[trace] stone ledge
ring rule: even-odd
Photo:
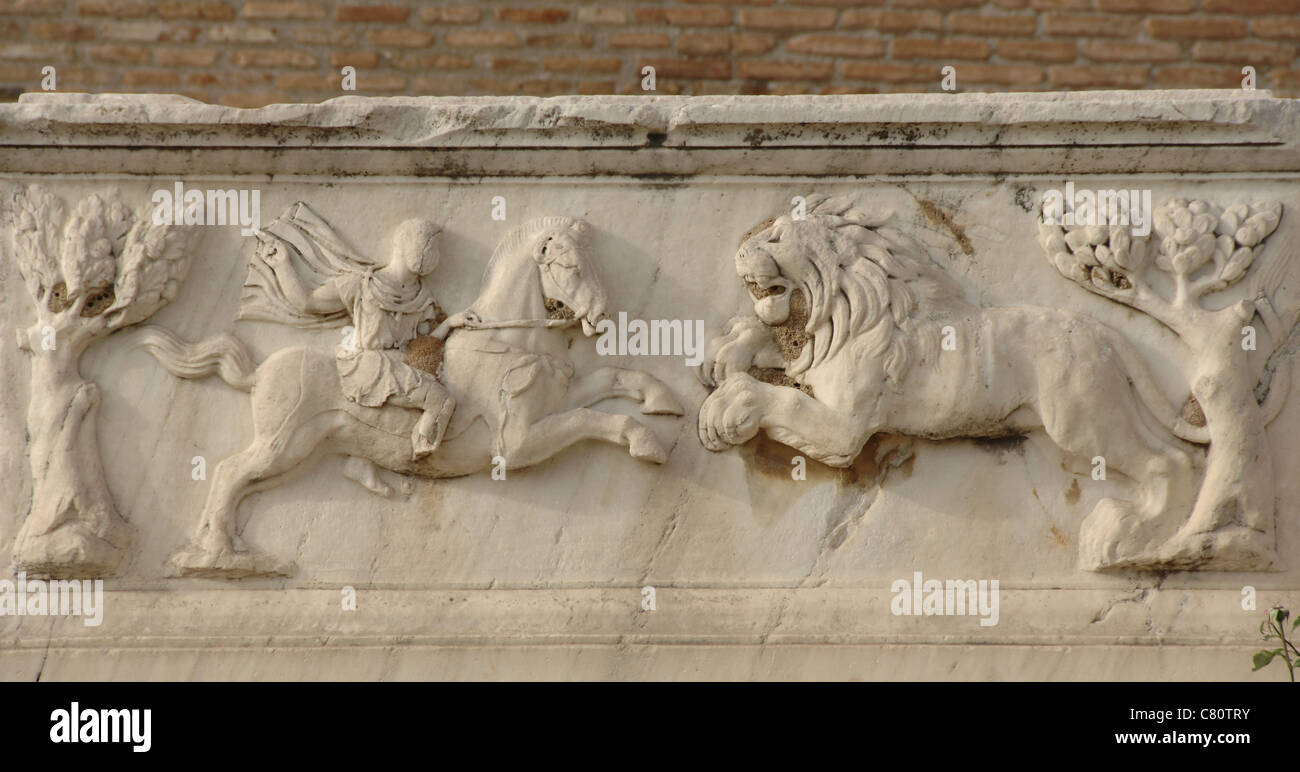
[[[0,106],[0,146],[125,145],[134,147],[397,148],[751,148],[839,146],[886,147],[979,147],[1210,144],[1217,145],[1294,144],[1297,113],[1295,100],[1275,99],[1266,91],[1201,90],[1041,93],[684,97],[340,97],[312,105],[274,105],[253,109],[213,106],[175,95],[25,93],[17,104]]]

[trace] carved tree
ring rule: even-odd
[[[35,575],[76,577],[112,575],[130,545],[130,528],[115,508],[103,475],[95,427],[100,394],[96,385],[81,378],[79,358],[93,342],[148,318],[174,297],[188,268],[194,228],[153,225],[147,209],[135,214],[113,195],[84,197],[68,216],[64,202],[37,185],[16,192],[7,203],[12,236],[12,252],[36,307],[37,323],[18,333],[19,348],[31,354],[31,393],[27,418],[33,486],[32,505],[13,546],[15,567]]]
[[[1155,244],[1147,237],[1134,237],[1128,224],[1061,227],[1060,201],[1048,200],[1037,239],[1058,272],[1094,293],[1147,314],[1177,334],[1192,351],[1191,394],[1180,421],[1183,438],[1209,445],[1205,461],[1205,475],[1190,518],[1162,552],[1161,562],[1171,568],[1262,568],[1273,561],[1275,503],[1272,464],[1264,428],[1278,413],[1289,389],[1289,369],[1266,366],[1264,382],[1251,368],[1244,340],[1255,333],[1247,327],[1257,313],[1264,322],[1275,354],[1290,335],[1297,318],[1281,319],[1271,303],[1287,265],[1281,259],[1253,278],[1249,298],[1216,310],[1204,306],[1201,299],[1241,282],[1262,250],[1265,238],[1277,228],[1283,207],[1274,201],[1223,208],[1202,200],[1171,199],[1154,212]],[[1153,282],[1152,270],[1166,279]],[[1108,221],[1107,212],[1099,212],[1101,222]],[[1261,405],[1256,393],[1268,394]]]

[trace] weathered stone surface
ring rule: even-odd
[[[19,333],[0,353],[0,542],[26,576],[106,579],[102,626],[73,617],[0,616],[0,676],[8,678],[1246,678],[1263,608],[1300,601],[1300,408],[1291,386],[1300,305],[1297,105],[1261,92],[1190,91],[852,97],[353,98],[242,111],[163,96],[38,95],[0,108],[0,184],[3,194],[0,324]],[[257,191],[257,223],[189,225],[156,220],[156,203],[180,186],[191,191]],[[996,580],[997,612],[960,615],[897,614],[917,571],[924,580]],[[1047,192],[1132,191],[1141,222],[1072,224]],[[603,346],[633,320],[666,320],[671,354],[608,353]]]

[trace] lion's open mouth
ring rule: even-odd
[[[770,286],[766,286],[750,280],[744,280],[745,284],[752,296],[756,299],[761,299],[786,292],[788,288],[778,283],[774,283]]]

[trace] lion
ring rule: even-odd
[[[934,439],[1018,437],[1040,429],[1070,458],[1092,464],[1096,457],[1135,484],[1133,499],[1102,498],[1081,526],[1079,563],[1089,569],[1149,566],[1191,510],[1195,495],[1199,445],[1209,441],[1205,430],[1182,419],[1158,389],[1137,352],[1118,332],[1088,316],[1042,306],[982,307],[967,302],[960,285],[926,258],[919,244],[854,207],[849,199],[810,198],[806,217],[782,216],[761,224],[743,238],[735,259],[737,272],[752,294],[754,315],[733,319],[726,333],[713,341],[699,370],[702,382],[717,389],[701,405],[698,424],[701,443],[713,452],[746,442],[760,432],[832,467],[847,467],[875,434]],[[782,370],[781,385],[758,380],[749,373],[753,367]]]

